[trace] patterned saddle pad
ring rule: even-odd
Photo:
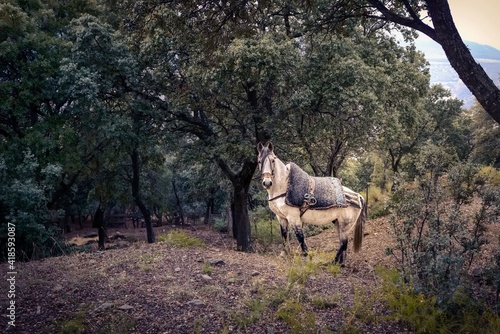
[[[312,195],[315,199],[315,203],[313,202],[310,204],[309,209],[328,209],[334,207],[347,207],[348,205],[342,187],[341,182],[338,178],[330,177],[311,177],[314,185],[313,193],[310,194],[310,186],[309,175],[294,163],[290,163],[290,171],[288,179],[287,188],[285,199],[287,205],[298,207],[301,207],[307,194]]]

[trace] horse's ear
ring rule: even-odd
[[[272,142],[268,142],[267,146],[270,151],[273,152],[273,147]]]
[[[259,142],[257,148],[259,153],[262,151],[263,147],[263,146],[262,142]]]

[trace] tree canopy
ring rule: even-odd
[[[314,175],[338,176],[353,160],[366,167],[365,157],[375,154],[396,175],[402,170],[414,176],[413,160],[434,142],[450,147],[452,159],[474,159],[480,163],[498,162],[498,154],[483,149],[493,141],[496,126],[491,126],[484,137],[483,119],[461,113],[461,104],[441,87],[430,87],[428,63],[412,45],[403,45],[390,34],[394,28],[388,21],[422,31],[440,42],[450,58],[463,53],[449,20],[446,1],[389,1],[237,2],[135,1],[70,1],[66,3],[11,0],[0,5],[0,201],[0,229],[6,229],[6,222],[19,223],[23,257],[40,257],[30,245],[50,243],[61,218],[89,211],[138,208],[146,222],[148,242],[155,242],[151,219],[154,213],[231,211],[238,250],[253,250],[249,217],[249,200],[257,192],[251,185],[256,175],[256,144],[272,140],[285,159],[296,161]],[[490,115],[498,122],[494,90],[479,75],[482,70],[474,65],[471,78],[464,80]],[[469,70],[469,58],[456,59],[457,72]],[[420,15],[427,10],[435,26],[426,25]],[[357,184],[364,188],[370,177],[365,174]],[[403,29],[405,36],[411,41],[412,33]]]

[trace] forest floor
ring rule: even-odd
[[[8,329],[14,333],[245,333],[412,333],[402,324],[388,319],[386,308],[372,297],[382,281],[376,273],[376,267],[397,268],[397,261],[385,254],[386,247],[394,244],[387,218],[367,221],[362,250],[355,254],[350,246],[345,267],[317,266],[308,273],[309,264],[335,255],[338,240],[334,229],[328,229],[315,236],[308,237],[307,242],[313,256],[307,261],[298,256],[284,257],[280,255],[282,248],[277,242],[265,247],[256,243],[256,253],[237,252],[234,238],[203,225],[182,227],[163,226],[154,228],[157,236],[176,229],[204,241],[204,246],[179,247],[163,241],[147,245],[145,228],[109,229],[108,236],[119,235],[117,239],[107,244],[106,251],[97,251],[94,244],[85,252],[23,263],[16,263],[16,326]],[[75,230],[65,237],[78,243],[91,229]],[[0,303],[5,311],[8,302],[6,294],[1,294]],[[7,291],[5,279],[1,284],[2,291]],[[7,264],[1,263],[3,272],[8,272]],[[292,240],[292,249],[296,248],[297,242]]]

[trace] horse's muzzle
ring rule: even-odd
[[[272,179],[270,178],[263,178],[262,180],[262,184],[265,189],[267,189],[271,188],[272,184]]]
[[[262,176],[262,185],[265,189],[269,189],[272,185],[272,175],[269,173],[263,173]]]

